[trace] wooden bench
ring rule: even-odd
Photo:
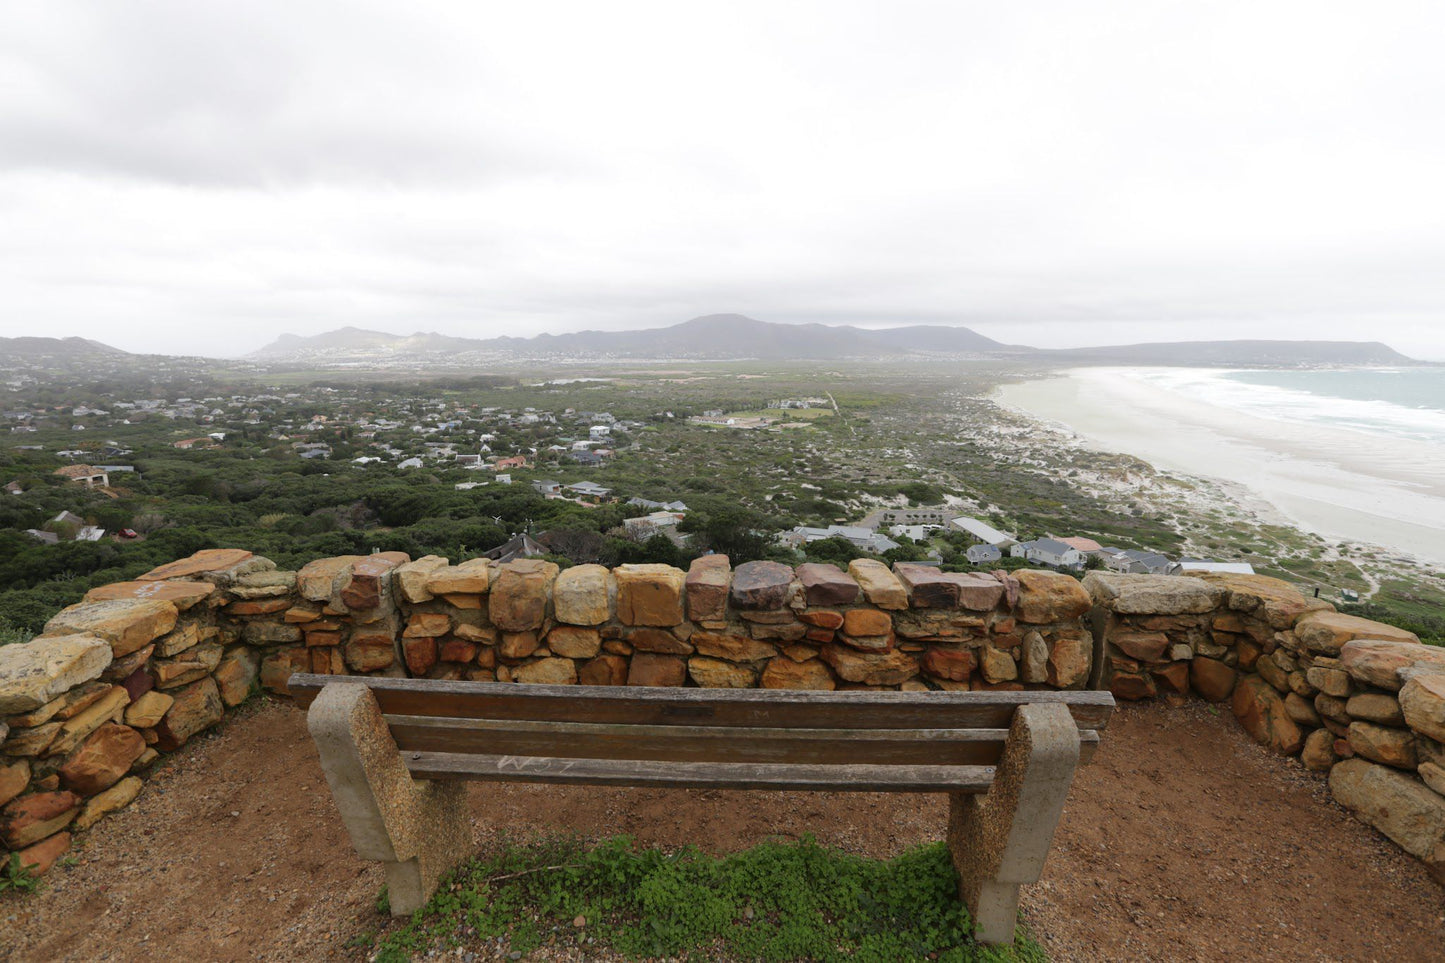
[[[359,856],[384,863],[392,913],[409,914],[427,901],[442,875],[470,854],[470,817],[465,804],[464,779],[650,787],[881,792],[947,792],[952,800],[947,841],[980,942],[1012,941],[1020,885],[1038,880],[1076,767],[1090,759],[1115,704],[1108,692],[830,692],[531,685],[295,674],[289,685],[300,706],[309,707],[308,723],[336,802]]]

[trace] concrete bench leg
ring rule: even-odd
[[[416,781],[410,777],[373,694],[363,685],[326,684],[308,711],[308,727],[317,746],[325,774],[358,856],[383,863],[392,915],[408,915],[428,901],[441,877],[471,853],[471,833],[463,783]]]
[[[984,943],[1008,943],[1013,941],[1020,885],[1039,879],[1079,758],[1079,732],[1067,706],[1055,703],[1022,705],[1016,712],[990,791],[984,796],[952,792],[948,843],[960,881],[960,893],[975,922],[975,938]]]

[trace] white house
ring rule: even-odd
[[[1012,557],[1019,557],[1054,568],[1082,568],[1084,564],[1084,554],[1071,546],[1050,538],[1045,538],[1016,544],[1011,547],[1010,553]]]
[[[998,546],[990,544],[979,544],[970,547],[965,553],[967,560],[972,564],[976,565],[999,561],[1002,557],[1002,553]]]

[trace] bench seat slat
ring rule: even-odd
[[[549,756],[561,750],[576,758],[644,759],[703,762],[912,765],[993,765],[999,760],[1009,730],[1003,729],[792,729],[691,726],[623,725],[503,720],[469,720],[419,716],[386,716],[392,735],[401,751],[412,751],[500,755]],[[1081,730],[1081,762],[1087,762],[1099,742],[1096,731]]]
[[[822,765],[583,759],[532,756],[405,752],[402,758],[414,778],[444,780],[463,779],[470,780],[647,787],[813,791],[903,792],[947,792],[986,793],[993,779],[993,766],[916,766]]]
[[[1081,729],[1105,729],[1115,701],[1109,692],[1091,691],[941,692],[816,692],[791,690],[566,686],[317,675],[297,673],[290,678],[289,687],[299,706],[307,707],[327,683],[367,685],[385,714],[445,717],[626,724],[783,728],[895,729],[914,728],[1008,728],[1018,707],[1030,703],[1064,703]]]

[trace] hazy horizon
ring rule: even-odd
[[[324,0],[262,0],[238,9],[159,0],[116,6],[57,0],[9,10],[0,51],[0,334],[81,335],[134,351],[237,357],[288,333],[306,336],[345,326],[478,337],[658,327],[726,308],[779,323],[960,324],[1003,342],[1056,346],[1245,338],[1379,340],[1412,357],[1445,360],[1445,127],[1434,118],[1445,87],[1445,63],[1435,50],[1445,11],[1413,2],[1227,2],[1195,7],[1117,0],[1102,8],[1053,1],[1040,9],[952,3],[742,3],[715,10],[663,3],[508,5],[425,3],[399,8]]]

